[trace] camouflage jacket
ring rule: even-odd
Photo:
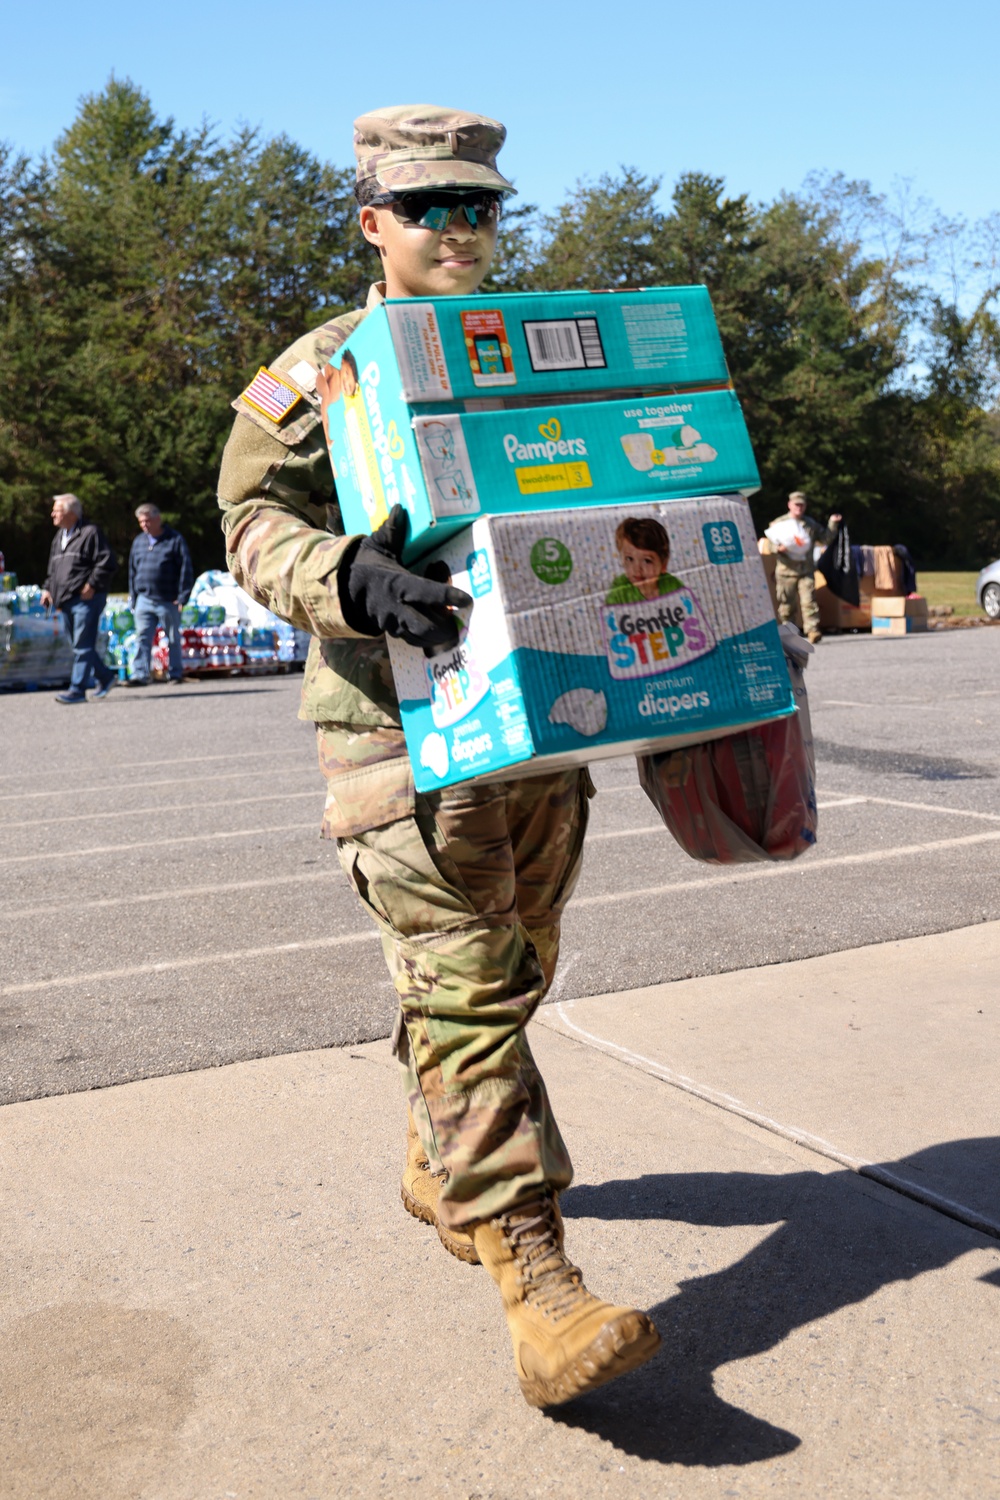
[[[322,832],[329,836],[349,836],[407,815],[413,808],[413,783],[384,639],[358,635],[346,624],[339,604],[337,572],[350,540],[344,536],[316,387],[316,373],[384,295],[380,286],[371,287],[366,307],[329,321],[291,344],[269,367],[302,397],[277,421],[252,405],[244,393],[231,402],[237,414],[223,457],[218,491],[230,571],[246,591],[280,617],[313,635],[304,675],[300,716],[320,725],[320,761],[330,789]]]

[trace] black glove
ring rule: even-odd
[[[406,538],[408,518],[402,505],[396,504],[383,524],[369,537],[364,537],[343,561],[338,572],[339,598],[347,626],[361,634],[376,636],[385,633],[417,647],[447,647],[458,643],[461,622],[452,611],[472,604],[470,596],[452,586],[421,577],[408,570],[400,561]]]

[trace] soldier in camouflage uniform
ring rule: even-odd
[[[387,579],[395,588],[418,584],[399,564],[405,516],[395,511],[375,538],[344,537],[324,432],[323,406],[337,383],[329,358],[383,296],[471,294],[489,270],[502,197],[514,190],[495,167],[505,128],[488,118],[427,105],[373,111],[354,124],[361,228],[381,256],[386,280],[372,288],[365,308],[334,319],[295,342],[232,403],[238,414],[223,459],[219,490],[230,571],[267,608],[313,635],[299,716],[316,721],[320,765],[328,787],[322,834],[336,839],[344,871],[378,927],[400,1005],[395,1041],[410,1105],[403,1201],[413,1214],[436,1227],[446,1248],[468,1262],[483,1261],[502,1290],[523,1393],[532,1405],[556,1404],[632,1368],[655,1352],[659,1338],[645,1313],[610,1306],[590,1294],[564,1253],[557,1195],[571,1181],[571,1164],[526,1038],[525,1027],[552,981],[558,954],[560,916],[578,878],[592,782],[585,770],[416,794],[382,630],[420,641],[420,630],[455,630],[448,608],[465,597],[422,579],[419,585],[440,595],[411,611],[376,610],[367,603]]]
[[[830,516],[828,528],[806,514],[806,497],[801,491],[789,494],[787,512],[770,523],[772,527],[792,519],[810,543],[805,557],[797,557],[783,545],[778,544],[775,579],[779,623],[792,622],[800,625],[810,642],[817,644],[822,640],[819,612],[815,589],[815,564],[812,549],[817,545],[828,545],[837,534],[842,518],[838,512]]]

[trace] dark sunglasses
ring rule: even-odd
[[[386,200],[387,206],[391,206],[396,216],[409,226],[419,226],[440,232],[448,227],[459,211],[463,211],[470,226],[475,229],[481,223],[488,226],[498,222],[501,213],[503,199],[500,193],[484,190],[469,191],[425,190],[400,194]]]

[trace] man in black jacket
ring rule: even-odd
[[[180,612],[189,597],[193,581],[193,567],[184,537],[162,519],[159,509],[151,503],[143,503],[135,512],[141,531],[132,544],[129,562],[129,595],[135,614],[138,648],[128,686],[146,685],[150,680],[150,654],[158,623],[162,625],[168,641],[170,682],[179,684],[183,676],[180,630]]]
[[[95,648],[99,620],[105,605],[107,588],[117,568],[116,556],[99,527],[84,518],[80,500],[72,494],[54,496],[52,518],[57,534],[52,544],[47,572],[41,596],[42,604],[60,609],[73,647],[73,666],[68,690],[56,696],[56,701],[62,704],[76,704],[86,701],[86,690],[92,673],[98,682],[94,697],[104,699],[115,682],[115,674],[101,659]]]

